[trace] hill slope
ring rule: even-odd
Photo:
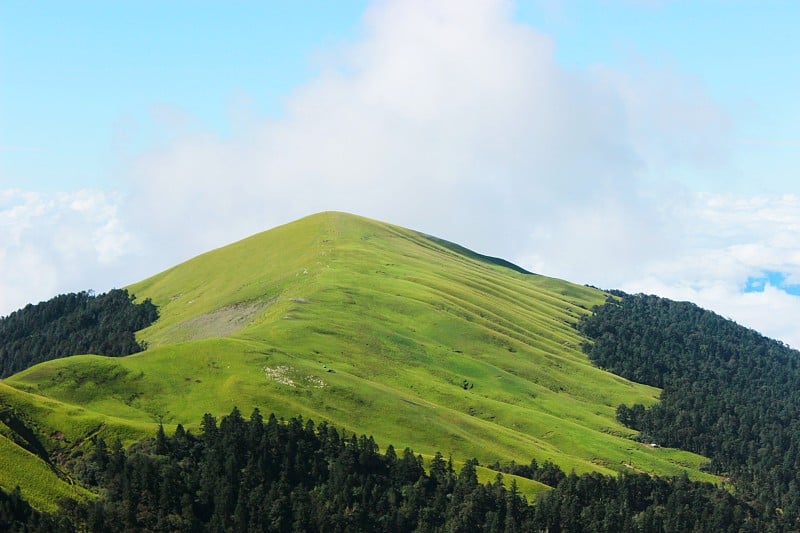
[[[610,472],[628,470],[673,474],[688,470],[693,478],[710,478],[698,470],[704,458],[679,450],[655,449],[628,440],[634,432],[614,420],[618,404],[654,404],[660,390],[631,382],[593,367],[579,347],[584,340],[573,326],[581,316],[606,299],[605,292],[519,271],[502,262],[413,231],[343,213],[322,213],[285,225],[200,256],[127,288],[141,300],[149,298],[159,307],[160,319],[138,335],[150,348],[144,353],[115,359],[86,355],[42,363],[7,379],[5,383],[34,397],[76,406],[98,420],[117,421],[101,428],[125,436],[129,427],[153,428],[156,423],[194,425],[206,411],[220,416],[236,405],[246,414],[254,407],[286,417],[299,415],[328,421],[353,432],[372,434],[380,442],[412,447],[423,454],[452,453],[455,459],[478,458],[482,463],[552,459],[565,470]]]
[[[768,514],[780,515],[788,530],[800,529],[800,462],[797,457],[800,446],[800,394],[800,352],[687,302],[676,302],[654,296],[617,294],[618,299],[603,306],[582,321],[579,328],[596,342],[587,347],[588,356],[599,365],[623,376],[664,388],[659,403],[646,409],[642,406],[619,406],[619,420],[664,444],[701,453],[711,458],[709,470],[732,479],[738,495],[765,508]]]

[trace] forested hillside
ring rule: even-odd
[[[642,432],[643,438],[663,445],[691,450],[711,458],[710,470],[729,477],[735,483],[737,494],[781,518],[789,529],[800,528],[800,352],[692,304],[651,296],[616,293],[620,300],[612,300],[582,320],[578,328],[594,341],[585,348],[591,360],[603,368],[632,380],[663,388],[660,403],[648,408],[638,405],[618,407],[618,417],[621,422]]]
[[[112,356],[123,356],[141,351],[144,347],[136,341],[134,333],[152,324],[158,317],[157,309],[149,299],[139,304],[133,304],[134,298],[124,289],[115,289],[97,296],[90,292],[71,293],[60,295],[39,304],[31,304],[0,319],[0,378],[6,377],[41,362],[71,355],[91,353]]]
[[[272,416],[265,422],[257,410],[246,420],[236,408],[219,423],[210,414],[203,418],[201,434],[196,437],[179,426],[171,438],[161,428],[155,437],[143,440],[126,451],[118,442],[108,446],[100,440],[91,453],[72,464],[75,472],[102,496],[88,507],[65,502],[59,518],[34,513],[16,494],[0,498],[0,526],[46,530],[57,526],[96,531],[465,531],[763,531],[769,527],[753,510],[726,491],[707,483],[693,482],[684,477],[658,478],[642,474],[566,476],[550,466],[547,470],[560,480],[553,492],[542,494],[534,506],[518,494],[515,483],[505,486],[500,473],[493,483],[480,484],[476,474],[476,461],[467,461],[459,473],[439,453],[427,463],[407,448],[399,454],[391,445],[382,453],[372,437],[348,435],[327,424],[293,418],[284,423]]]

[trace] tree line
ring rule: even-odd
[[[590,359],[604,369],[632,380],[662,388],[660,402],[650,407],[620,405],[617,411],[618,419],[627,426],[640,431],[644,439],[702,454],[712,459],[707,469],[717,474],[730,477],[736,488],[736,494],[791,530],[800,530],[800,367],[800,352],[693,304],[644,295],[630,295],[616,291],[615,296],[579,324],[579,330],[593,341],[584,347]]]
[[[135,297],[123,289],[115,289],[99,296],[89,291],[60,295],[38,304],[30,304],[0,319],[0,379],[8,376],[41,362],[71,355],[91,353],[112,356],[123,356],[142,351],[145,347],[135,339],[135,332],[152,324],[158,317],[157,307],[148,299],[139,304],[134,303]]]
[[[102,439],[70,465],[77,477],[100,497],[89,503],[63,501],[58,515],[44,515],[29,508],[17,492],[0,497],[0,529],[26,531],[86,530],[91,531],[332,531],[512,532],[517,531],[768,531],[771,527],[755,510],[726,491],[707,483],[692,482],[687,477],[653,478],[644,474],[625,474],[615,477],[597,474],[567,475],[551,463],[526,465],[518,471],[557,479],[555,487],[531,502],[521,495],[514,480],[506,484],[500,472],[492,482],[479,483],[474,460],[467,461],[457,473],[452,462],[438,453],[427,462],[407,448],[400,452],[390,445],[382,453],[372,437],[348,435],[329,425],[299,418],[282,421],[271,415],[265,421],[257,409],[246,419],[236,408],[219,422],[211,414],[204,417],[197,437],[179,425],[170,437],[161,426],[154,437],[142,440],[126,450],[118,440],[108,446]]]

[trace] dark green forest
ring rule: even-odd
[[[157,309],[149,299],[139,304],[133,304],[134,296],[123,289],[115,289],[97,296],[87,291],[60,295],[39,304],[31,304],[0,319],[0,379],[8,376],[41,362],[71,355],[92,353],[110,356],[123,356],[141,351],[143,347],[136,341],[134,333],[152,324],[158,317]]]
[[[400,454],[390,445],[382,454],[372,437],[348,435],[327,424],[296,418],[283,422],[271,415],[265,422],[257,409],[246,420],[236,408],[219,422],[206,414],[197,437],[179,426],[171,437],[160,428],[155,437],[141,441],[125,451],[118,441],[109,446],[100,439],[86,455],[73,459],[72,470],[101,497],[87,506],[65,501],[58,516],[42,515],[28,508],[18,493],[0,496],[0,529],[26,531],[85,529],[91,531],[440,531],[444,532],[587,531],[761,531],[770,529],[753,510],[725,491],[707,483],[692,482],[686,478],[655,478],[642,474],[623,474],[616,478],[597,474],[565,475],[552,464],[543,469],[529,465],[531,474],[553,475],[559,480],[553,491],[543,495],[533,505],[518,493],[513,481],[506,487],[500,472],[493,483],[478,483],[475,460],[467,461],[457,474],[450,461],[438,454],[427,464],[407,448]]]
[[[580,323],[579,329],[593,341],[584,348],[594,363],[618,375],[663,389],[659,403],[649,408],[639,405],[618,407],[619,421],[641,432],[642,438],[664,445],[693,451],[711,458],[709,468],[712,472],[729,477],[736,487],[736,494],[792,530],[800,530],[800,352],[688,302],[677,302],[655,296],[616,294],[619,299],[612,299]]]

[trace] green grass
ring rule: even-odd
[[[150,435],[157,421],[195,427],[205,412],[223,416],[236,405],[247,415],[253,407],[288,418],[297,415],[332,423],[351,432],[372,434],[382,446],[409,447],[428,456],[440,451],[460,462],[474,456],[484,463],[551,459],[567,471],[612,473],[627,470],[673,475],[685,471],[694,479],[714,480],[698,469],[706,459],[686,452],[645,446],[629,440],[634,433],[614,420],[619,403],[654,403],[660,391],[595,369],[580,350],[582,339],[572,325],[607,295],[597,290],[510,269],[497,260],[460,252],[460,248],[399,227],[340,213],[323,213],[283,226],[208,253],[127,288],[141,299],[150,298],[160,307],[161,319],[139,335],[150,347],[146,352],[120,359],[81,356],[43,363],[5,380],[7,384],[36,398],[81,408],[75,415],[62,412],[47,419],[54,428],[85,418],[87,427],[98,423],[128,437],[138,432]]]
[[[37,457],[19,446],[6,436],[7,429],[0,423],[0,486],[6,493],[10,492],[17,486],[21,487],[23,496],[33,507],[50,512],[57,510],[57,502],[64,498],[71,498],[77,500],[86,500],[92,496],[87,491],[78,486],[72,484],[55,474],[46,464]]]
[[[37,438],[53,459],[64,450],[74,450],[102,428],[97,424],[103,417],[72,406],[17,390],[0,381],[0,413],[3,419],[12,417],[24,425]],[[47,463],[42,458],[23,448],[18,430],[0,422],[0,488],[8,492],[19,484],[23,495],[33,506],[46,511],[55,511],[58,500],[65,498],[84,500],[93,496],[75,483],[69,472]],[[109,435],[128,435],[129,440],[142,431],[139,427],[132,431],[108,431]]]

